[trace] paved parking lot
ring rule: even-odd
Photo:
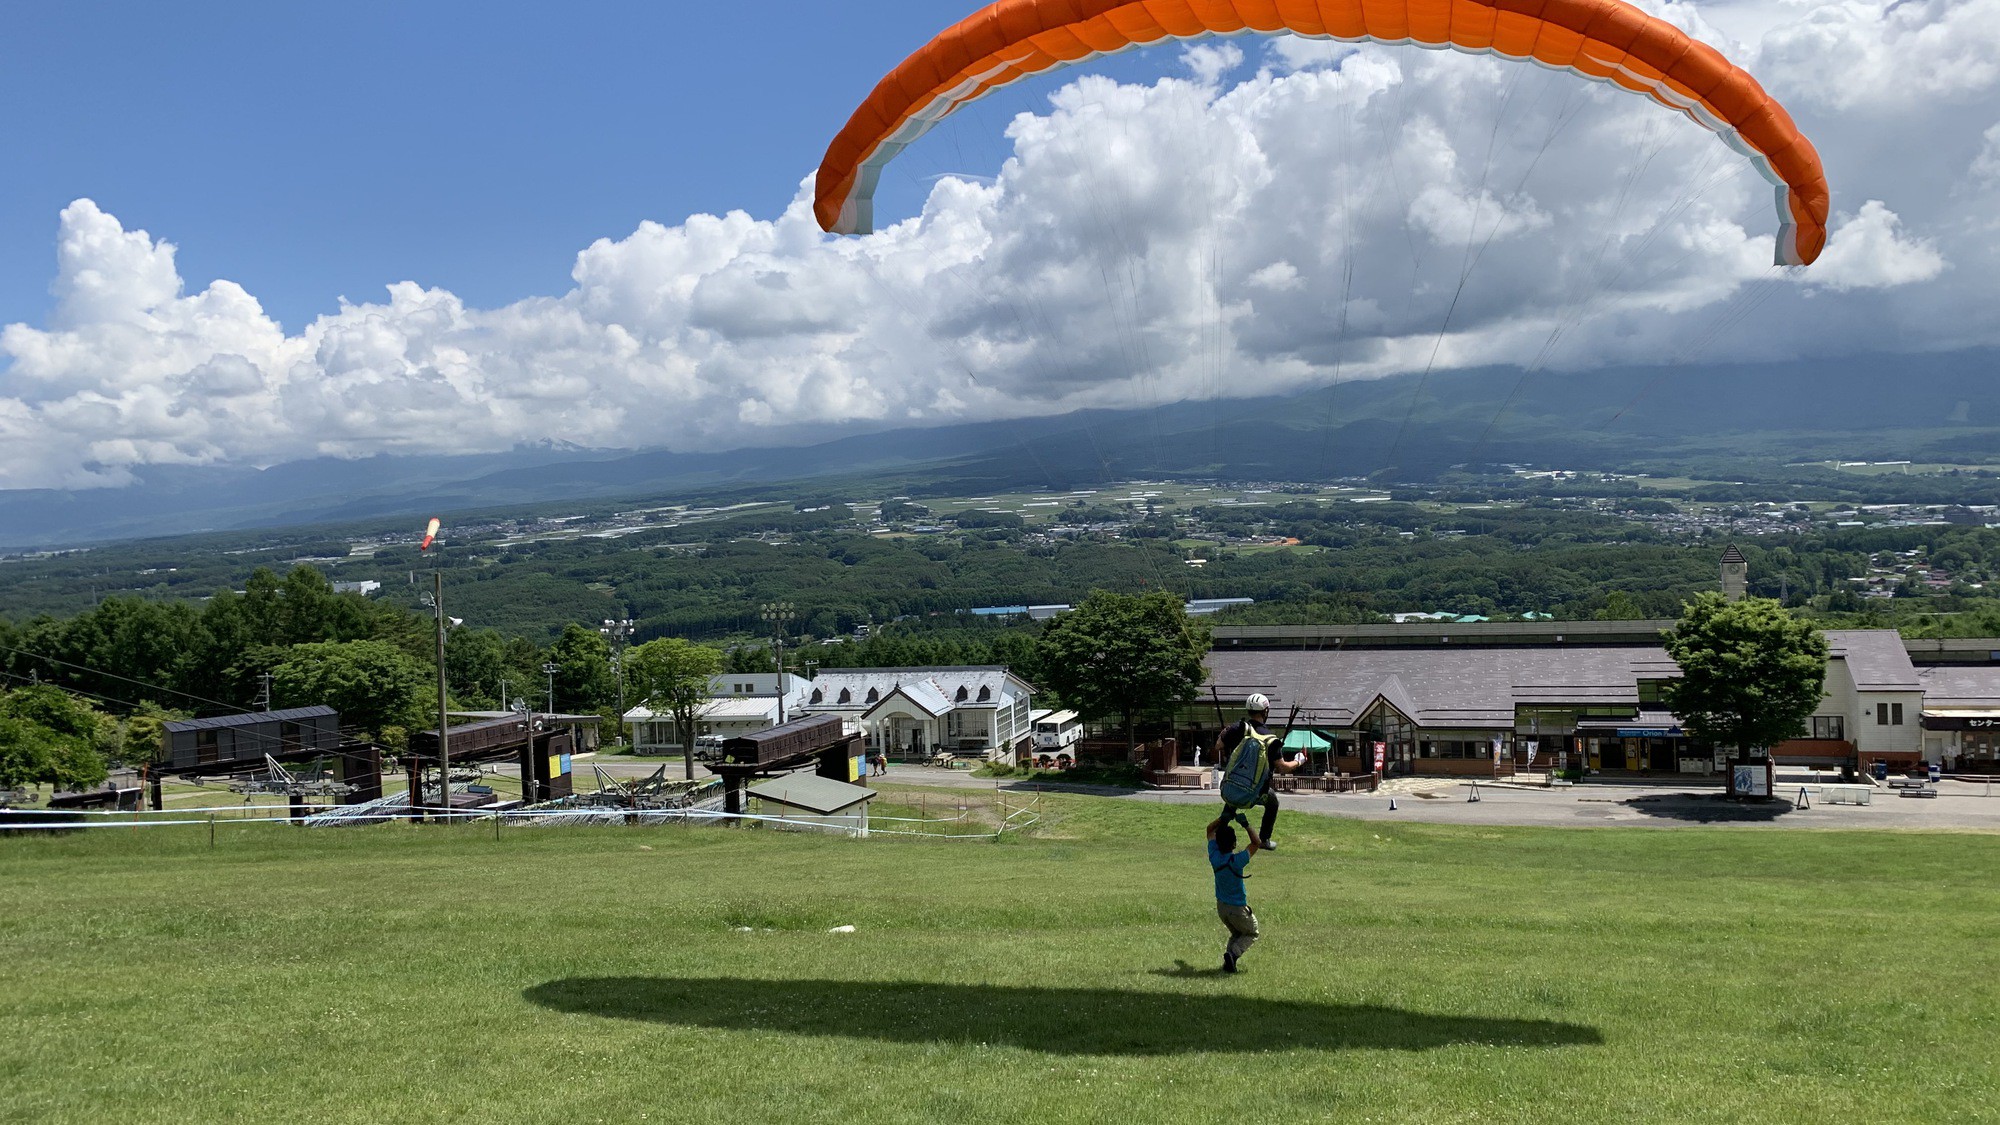
[[[1956,829],[2000,831],[2000,786],[1943,781],[1935,799],[1906,798],[1887,788],[1873,789],[1869,806],[1835,805],[1822,799],[1819,781],[1805,774],[1779,774],[1778,799],[1767,802],[1734,802],[1717,790],[1673,784],[1585,784],[1549,789],[1482,783],[1473,802],[1471,784],[1448,778],[1403,781],[1412,791],[1391,795],[1303,793],[1281,795],[1282,808],[1367,820],[1394,820],[1482,825],[1682,827],[1709,824],[1812,828]],[[895,764],[886,780],[890,784],[986,788],[996,784],[961,771]],[[1214,791],[1146,790],[1045,785],[1049,789],[1069,789],[1121,799],[1217,806]],[[590,759],[620,777],[649,775],[657,766],[601,756]],[[1035,783],[1003,781],[997,784],[1013,792],[1037,788]],[[589,787],[589,770],[579,763],[578,784]],[[668,768],[669,777],[681,775],[676,763]],[[1798,801],[1802,787],[1807,792],[1804,805]]]
[[[1780,798],[1769,802],[1737,802],[1722,796],[1719,789],[1667,784],[1578,785],[1549,789],[1480,784],[1475,802],[1471,784],[1441,777],[1432,784],[1412,782],[1412,791],[1391,795],[1302,793],[1280,795],[1283,808],[1368,820],[1396,820],[1487,825],[1680,827],[1707,824],[1819,828],[1940,828],[2000,830],[2000,788],[1943,781],[1934,799],[1904,798],[1885,788],[1872,790],[1869,806],[1833,805],[1822,800],[1819,780],[1780,774]],[[1204,805],[1218,804],[1213,791],[1089,789],[1125,799]],[[900,784],[978,785],[963,772],[899,766],[887,780]],[[1800,788],[1807,790],[1805,804],[1798,803]],[[1007,788],[1030,787],[1003,781]]]

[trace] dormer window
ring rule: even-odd
[[[816,689],[811,693],[810,700],[811,704],[821,704],[824,699],[824,692],[820,689]]]
[[[866,698],[866,702],[872,704],[878,701],[880,694],[878,689],[871,687],[868,691]]]
[[[956,702],[963,702],[967,700],[969,696],[968,690],[965,686],[961,685],[957,690],[954,697]]]
[[[979,690],[977,698],[979,702],[986,702],[991,700],[991,690],[990,686],[982,686]]]
[[[838,703],[843,704],[847,704],[851,702],[852,698],[851,690],[843,687],[838,697]]]

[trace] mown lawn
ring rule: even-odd
[[[314,830],[223,824],[212,852],[203,827],[0,840],[0,1119],[12,1121],[1135,1121],[1994,1121],[2000,1081],[2000,836],[1621,828],[1507,830],[1359,824],[1287,813],[1280,854],[1257,859],[1249,886],[1267,935],[1236,978],[1213,973],[1220,946],[1196,809],[1081,797],[1047,798],[1041,836],[1001,841],[827,838],[727,828],[423,829]]]

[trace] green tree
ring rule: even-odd
[[[128,765],[142,765],[152,763],[160,757],[164,750],[164,724],[169,721],[191,717],[186,712],[166,710],[150,705],[143,705],[120,722],[119,742],[122,761]]]
[[[35,685],[0,694],[0,789],[45,784],[71,789],[100,784],[108,774],[104,760],[97,748],[100,716],[88,706],[62,690],[48,685]]]
[[[1044,680],[1036,639],[1033,635],[1019,631],[1009,631],[996,636],[990,645],[989,658],[993,663],[1005,665],[1013,672],[1032,683],[1039,684]]]
[[[327,705],[339,712],[342,722],[376,732],[388,726],[433,728],[436,722],[434,672],[391,644],[380,641],[352,641],[294,645],[273,671],[273,695],[280,707]]]
[[[751,644],[732,647],[726,654],[726,672],[752,674],[773,672],[777,670],[774,654],[769,646]]]
[[[494,630],[461,628],[448,631],[446,649],[447,679],[452,697],[478,707],[505,710],[510,705],[503,695],[503,685],[517,694],[528,681],[524,675],[510,672],[506,639]]]
[[[1789,615],[1775,600],[1752,598],[1730,604],[1718,593],[1706,592],[1689,604],[1675,628],[1665,638],[1666,647],[1684,673],[1664,687],[1663,699],[1697,743],[1736,748],[1740,760],[1781,741],[1798,736],[1822,700],[1828,645],[1813,623]]]
[[[617,682],[610,663],[611,652],[607,639],[596,630],[572,622],[567,624],[548,652],[548,660],[559,667],[554,677],[556,704],[561,708],[582,712],[593,711],[617,700]]]
[[[1188,618],[1182,600],[1165,590],[1134,596],[1097,590],[1074,609],[1047,622],[1037,647],[1042,675],[1065,704],[1094,719],[1114,714],[1121,718],[1129,747],[1134,742],[1136,720],[1143,715],[1160,714],[1194,697],[1205,678],[1203,660],[1210,646],[1207,627]]]
[[[1625,591],[1613,589],[1607,596],[1603,605],[1596,614],[1597,620],[1616,621],[1642,620],[1647,616],[1642,607]]]
[[[710,683],[725,667],[719,651],[678,638],[661,638],[638,646],[625,653],[624,664],[629,696],[645,701],[652,710],[672,714],[689,777],[693,777],[693,748],[696,714],[708,698]]]

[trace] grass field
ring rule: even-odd
[[[1215,973],[1222,930],[1214,915],[1197,809],[1082,797],[1046,798],[1039,834],[994,841],[824,838],[724,828],[424,829],[309,830],[224,823],[211,851],[205,829],[131,829],[0,841],[0,1121],[1144,1121],[1994,1121],[2000,1080],[2000,836],[1712,829],[1471,830],[1286,816],[1280,853],[1255,860],[1249,889],[1267,935],[1235,978]]]

